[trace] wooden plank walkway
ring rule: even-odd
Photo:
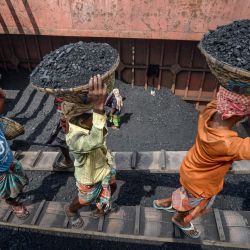
[[[186,237],[175,228],[171,222],[171,218],[172,214],[149,207],[133,206],[123,206],[116,212],[110,214],[98,219],[93,218],[91,209],[87,207],[80,213],[84,221],[83,228],[76,230],[71,229],[65,216],[63,207],[66,203],[41,200],[43,201],[32,204],[26,204],[31,214],[25,221],[21,221],[14,216],[9,206],[2,201],[0,204],[0,227],[16,228],[27,231],[27,230],[36,231],[53,234],[68,235],[72,235],[75,237],[83,237],[97,239],[106,239],[119,241],[140,242],[148,244],[160,244],[174,242],[182,244],[195,244],[212,246],[250,249],[250,211],[228,211],[216,209],[202,217],[195,220],[194,223],[201,232],[201,237],[197,240],[191,240]]]
[[[117,170],[122,171],[147,171],[151,173],[178,173],[181,162],[185,155],[187,151],[169,151],[161,150],[163,151],[139,152],[114,152],[113,155],[114,166]],[[56,171],[61,171],[63,170],[58,170],[53,167],[58,160],[61,156],[60,152],[37,151],[27,151],[21,153],[20,160],[25,170],[33,170]],[[250,174],[250,161],[238,161],[234,162],[230,173],[237,174]],[[64,169],[63,171],[73,171],[74,169]]]

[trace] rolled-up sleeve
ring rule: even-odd
[[[104,136],[103,129],[106,123],[106,116],[95,113],[93,113],[93,124],[92,128],[89,132],[88,134],[84,133],[83,130],[79,127],[72,124],[69,124],[69,132],[66,136],[66,141],[71,151],[75,153],[87,153],[99,147],[103,147],[104,140]]]
[[[103,129],[106,123],[106,117],[107,116],[103,115],[97,113],[93,113],[93,126],[99,129]]]
[[[250,138],[243,138],[245,139],[238,137],[233,137],[229,139],[228,140],[228,155],[232,156],[234,160],[250,160]]]

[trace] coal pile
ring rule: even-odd
[[[146,92],[142,86],[135,86],[132,88],[131,86],[120,81],[116,81],[115,87],[119,89],[122,96],[126,97],[121,115],[121,126],[120,130],[109,129],[109,134],[107,138],[107,147],[113,151],[157,151],[164,149],[170,151],[188,150],[193,144],[195,140],[197,129],[198,113],[193,105],[182,100],[182,98],[174,95],[170,90],[163,88],[156,92],[156,96],[150,95],[150,87]]]
[[[67,88],[76,87],[88,83],[90,77],[99,74],[101,75],[109,71],[118,58],[118,52],[108,44],[104,43],[86,43],[81,41],[77,43],[73,43],[63,46],[47,55],[43,59],[30,75],[30,82],[39,87],[58,88]]]
[[[217,28],[216,30],[209,33],[205,36],[202,42],[203,48],[211,55],[217,59],[224,62],[234,66],[240,68],[247,70],[250,70],[250,20],[239,20],[241,21],[236,21],[228,25],[222,26]]]

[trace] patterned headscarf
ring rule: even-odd
[[[69,121],[73,118],[81,115],[85,113],[89,113],[91,112],[93,107],[93,103],[87,104],[80,104],[72,103],[64,101],[61,105],[61,111],[65,118]]]
[[[240,94],[235,93],[228,90],[221,86],[220,85],[219,91],[217,95],[217,110],[220,115],[221,115],[221,119],[224,120],[229,118],[233,116],[245,116],[250,115],[250,97]]]

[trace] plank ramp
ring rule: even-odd
[[[64,202],[58,202],[42,200],[33,204],[26,204],[31,214],[24,222],[15,217],[9,206],[2,201],[0,204],[0,227],[15,228],[19,230],[26,230],[37,231],[51,234],[68,235],[75,237],[83,237],[97,239],[106,239],[119,241],[140,242],[147,244],[161,244],[173,242],[184,244],[197,244],[211,246],[238,248],[250,249],[250,212],[244,211],[234,211],[220,210],[216,209],[202,217],[194,220],[194,224],[201,232],[201,236],[199,240],[191,240],[184,236],[171,222],[171,218],[172,214],[149,207],[135,206],[122,206],[118,211],[97,219],[93,218],[91,209],[87,207],[80,213],[84,221],[83,227],[79,230],[71,229],[67,219],[64,213]]]
[[[182,161],[186,154],[186,151],[170,151],[160,150],[162,151],[138,152],[137,151],[131,152],[113,152],[113,165],[117,170],[122,171],[147,171],[151,173],[178,173]],[[51,152],[45,151],[39,150],[41,151],[30,151],[22,152],[19,158],[25,170],[32,170],[55,171],[63,171],[54,168],[56,162],[61,158],[61,154],[58,152]],[[250,174],[250,161],[245,160],[243,161],[235,161],[230,172],[234,174]],[[74,168],[62,170],[65,171],[74,171]]]

